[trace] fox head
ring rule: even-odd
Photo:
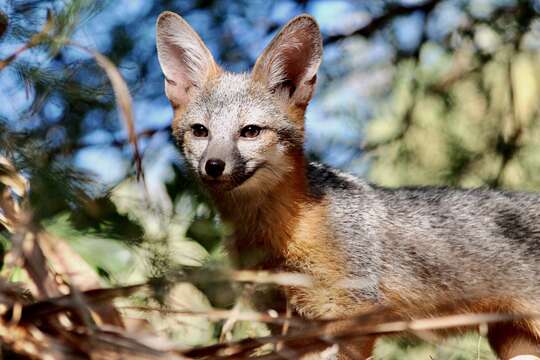
[[[285,179],[287,174],[294,170],[294,159],[303,159],[304,123],[304,113],[314,91],[317,71],[322,59],[322,38],[317,24],[313,18],[307,15],[298,16],[289,22],[274,38],[258,59],[250,74],[235,74],[224,71],[217,65],[208,49],[198,35],[183,18],[173,12],[163,12],[157,20],[157,47],[159,63],[165,78],[165,92],[174,110],[173,130],[188,165],[211,192],[236,192],[271,189]]]

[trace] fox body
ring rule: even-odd
[[[159,17],[157,25],[157,45],[160,64],[165,76],[165,90],[174,110],[173,130],[189,167],[211,196],[223,219],[233,225],[234,235],[228,245],[232,252],[238,254],[264,249],[257,262],[244,262],[240,266],[297,271],[310,275],[314,280],[313,286],[289,290],[290,300],[301,315],[315,318],[348,316],[382,305],[390,306],[403,316],[413,315],[413,309],[419,308],[431,315],[430,306],[446,300],[475,297],[481,300],[464,305],[462,311],[540,312],[540,197],[536,194],[475,189],[419,188],[386,189],[324,166],[307,162],[303,154],[304,136],[304,113],[314,91],[317,71],[322,57],[322,40],[317,24],[310,16],[302,15],[289,22],[264,51],[250,74],[233,74],[223,71],[215,62],[201,39],[181,17],[166,11]],[[523,353],[539,354],[540,325],[532,320],[489,326],[488,337],[495,351],[504,359]],[[360,358],[370,356],[373,345],[371,341],[360,345],[355,353]]]

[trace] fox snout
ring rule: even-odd
[[[214,136],[210,132],[208,137],[194,141],[201,146],[199,155],[192,159],[197,163],[197,169],[198,175],[204,183],[210,186],[216,186],[220,188],[238,185],[236,180],[238,173],[241,173],[243,168],[241,159],[236,148],[234,140],[230,138],[229,134],[221,134]]]
[[[218,178],[222,175],[226,165],[224,161],[220,159],[213,158],[208,160],[207,160],[205,165],[204,167],[206,174],[207,175],[213,178]]]
[[[245,165],[239,160],[216,158],[209,158],[206,160],[202,160],[199,167],[198,176],[208,190],[213,192],[228,191],[233,189],[241,185],[254,174],[251,172],[247,171]]]

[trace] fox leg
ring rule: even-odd
[[[502,323],[489,326],[487,335],[489,343],[500,359],[504,360],[519,359],[527,359],[529,360],[536,359],[540,360],[540,334],[534,329],[538,329],[539,324],[531,323]]]

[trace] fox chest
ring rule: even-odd
[[[370,306],[374,302],[367,297],[359,296],[357,290],[350,286],[350,263],[344,248],[336,236],[327,220],[327,208],[323,204],[319,206],[305,209],[300,219],[296,225],[288,242],[285,254],[285,268],[289,271],[301,273],[309,276],[311,282],[305,286],[288,289],[288,297],[290,302],[301,315],[312,318],[338,317],[349,315],[354,311],[359,311],[366,306]]]
[[[300,315],[310,318],[337,318],[351,315],[351,314],[371,310],[377,303],[377,290],[367,289],[357,282],[350,275],[338,254],[331,255],[336,252],[336,248],[316,249],[312,246],[308,248],[303,247],[302,256],[289,254],[285,267],[287,271],[296,272],[307,275],[309,280],[304,286],[291,287],[287,289],[287,297],[290,303]]]

